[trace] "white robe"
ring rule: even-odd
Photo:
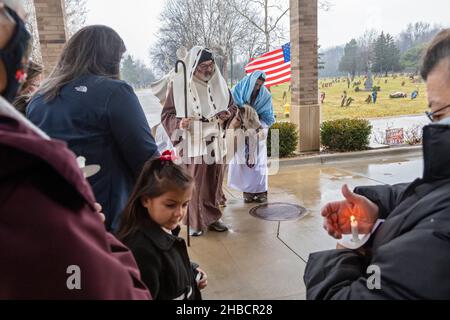
[[[183,152],[188,158],[204,157],[210,154],[209,150],[214,150],[215,158],[216,162],[221,161],[226,155],[226,146],[223,129],[220,125],[216,115],[223,111],[227,111],[229,107],[230,97],[230,92],[226,82],[221,73],[217,65],[211,79],[207,82],[203,82],[197,79],[194,74],[201,58],[201,54],[205,48],[197,46],[192,48],[183,60],[186,66],[186,75],[180,66],[178,73],[174,72],[172,78],[173,95],[177,118],[192,118],[193,122],[191,128],[183,139],[187,143],[176,146],[184,148]],[[208,145],[207,138],[213,136],[216,138],[212,145]],[[206,119],[211,122],[202,122],[201,119]],[[187,88],[185,88],[185,77],[187,81]],[[185,89],[187,89],[187,97],[185,97]],[[159,85],[156,87],[163,87]]]
[[[229,166],[228,177],[228,186],[233,189],[247,193],[262,193],[268,191],[268,169],[267,164],[268,160],[267,153],[267,139],[262,139],[260,139],[257,150],[254,150],[255,154],[256,163],[254,168],[249,168],[246,163],[245,152],[244,148],[237,150],[236,154]],[[264,136],[267,138],[268,134],[269,128],[264,122],[261,123],[264,129]]]

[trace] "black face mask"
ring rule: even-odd
[[[27,76],[26,74],[28,63],[28,57],[30,46],[30,41],[31,37],[25,26],[23,20],[18,16],[16,12],[5,6],[6,11],[14,20],[16,24],[15,32],[12,38],[4,49],[0,49],[0,58],[3,62],[7,73],[7,85],[5,89],[1,94],[4,98],[10,102],[14,100],[20,88],[25,81]]]

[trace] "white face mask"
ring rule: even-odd
[[[447,125],[450,126],[450,117],[446,118],[445,118],[438,122],[437,124],[443,125]]]

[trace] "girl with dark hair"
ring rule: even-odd
[[[180,224],[187,212],[194,188],[193,179],[183,167],[174,164],[174,156],[170,151],[166,151],[161,157],[147,162],[139,178],[122,217],[121,227],[117,237],[130,248],[134,255],[140,270],[142,281],[146,284],[155,300],[201,300],[201,292],[207,285],[206,273],[190,262],[186,245],[184,240],[178,236],[181,230]]]
[[[123,41],[114,30],[105,26],[96,25],[83,28],[70,39],[63,51],[56,67],[29,104],[27,111],[27,117],[52,138],[66,141],[70,149],[77,155],[87,159],[86,165],[100,165],[102,171],[89,179],[97,199],[103,208],[106,218],[106,226],[109,231],[116,231],[120,221],[120,214],[123,210],[137,177],[146,161],[158,153],[157,148],[141,105],[132,88],[126,83],[120,80],[120,63],[126,49]]]

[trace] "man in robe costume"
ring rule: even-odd
[[[186,64],[187,90],[187,97],[185,97],[185,76],[182,68],[173,74],[161,118],[162,123],[183,161],[195,180],[195,190],[188,211],[191,236],[200,236],[208,229],[219,232],[229,231],[227,227],[222,220],[222,212],[219,207],[222,200],[222,188],[224,176],[224,159],[227,151],[226,149],[225,134],[227,126],[233,117],[236,111],[231,93],[214,60],[212,52],[202,47],[193,47],[183,60]],[[184,107],[187,101],[187,115]]]
[[[267,202],[268,182],[267,151],[267,138],[269,128],[275,123],[275,119],[273,109],[272,96],[264,84],[267,76],[261,71],[255,71],[239,82],[233,90],[233,98],[236,104],[241,109],[246,108],[250,109],[245,112],[247,115],[251,110],[259,120],[261,128],[264,134],[258,134],[256,130],[248,131],[248,134],[253,136],[247,138],[246,147],[239,148],[229,166],[228,185],[230,188],[238,190],[244,193],[244,202],[249,203],[255,202],[262,203]],[[242,121],[244,127],[247,121]]]

